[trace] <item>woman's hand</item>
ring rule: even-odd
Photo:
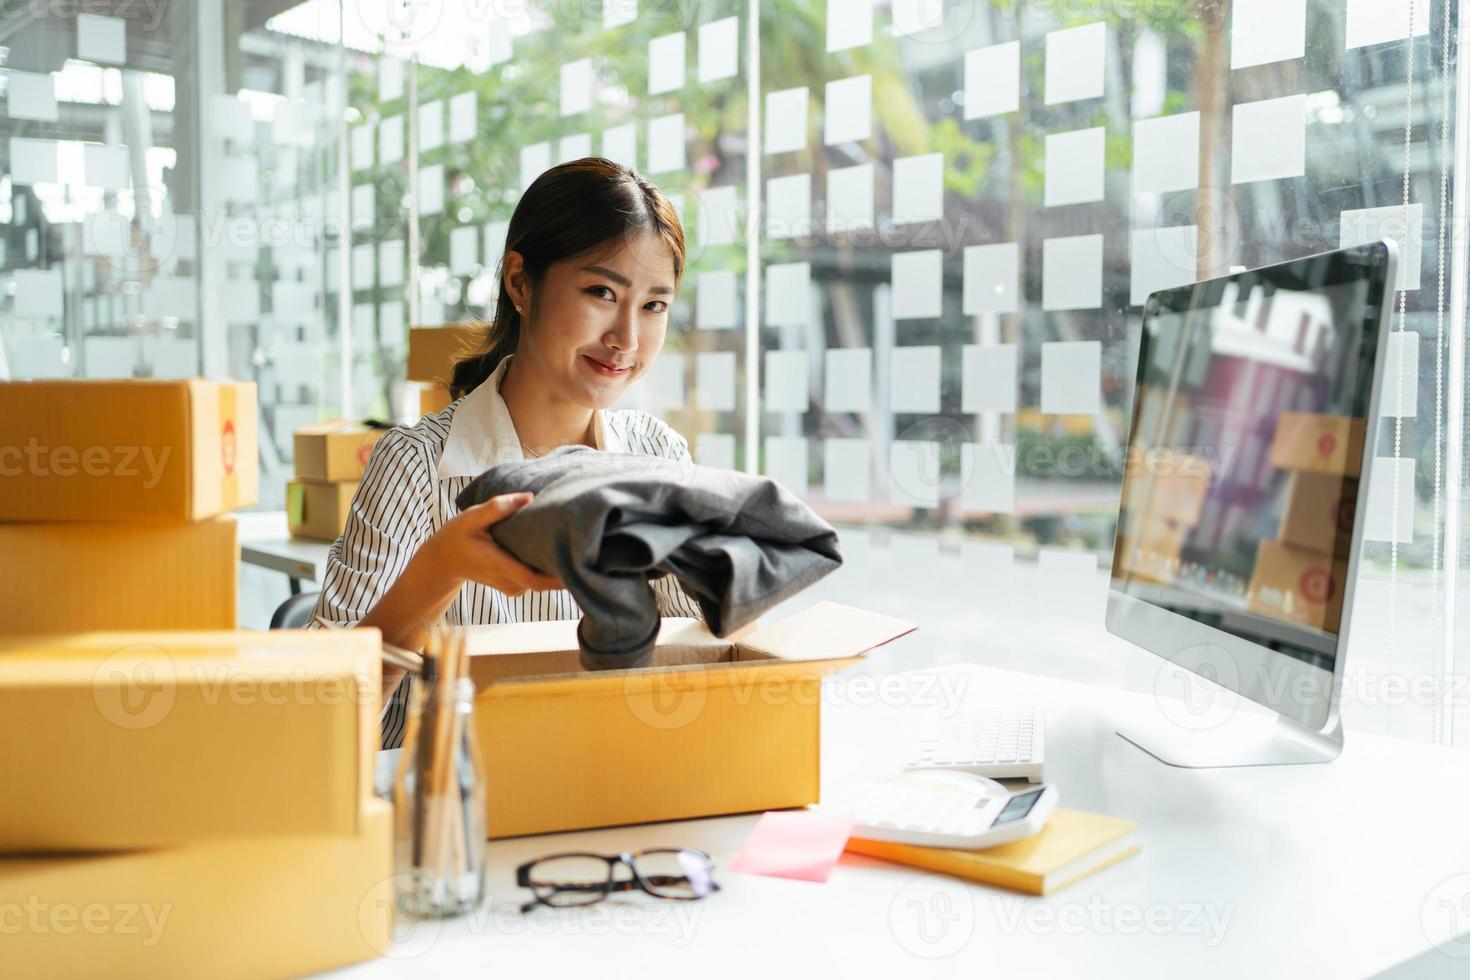
[[[520,562],[496,543],[489,530],[492,525],[512,515],[531,501],[532,493],[518,493],[497,496],[463,511],[445,524],[421,547],[414,560],[427,563],[437,574],[451,576],[454,593],[466,581],[478,582],[512,597],[531,591],[555,590],[564,587],[554,576],[541,573]]]

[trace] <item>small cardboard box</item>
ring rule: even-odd
[[[575,620],[469,628],[471,671],[477,688],[476,721],[487,777],[487,827],[491,838],[802,806],[819,800],[821,678],[852,663],[868,651],[916,628],[909,622],[828,602],[821,602],[735,642],[714,638],[699,620],[665,619],[657,641],[653,667],[588,673],[579,667]]]
[[[1191,528],[1199,523],[1212,480],[1213,470],[1208,460],[1200,456],[1169,449],[1158,448],[1142,452],[1131,452],[1128,460],[1130,496],[1127,502],[1131,514],[1150,523],[1165,522]]]
[[[42,855],[0,858],[0,892],[10,913],[5,935],[5,973],[17,977],[190,978],[194,977],[245,978],[298,976],[372,959],[390,950],[393,918],[392,807],[372,797],[362,803],[359,832],[353,835],[262,837],[200,843],[170,849],[77,856]]]
[[[1345,555],[1350,542],[1358,489],[1358,480],[1337,474],[1325,474],[1299,470],[1292,474],[1278,537],[1282,543],[1323,553]]]
[[[1251,612],[1333,633],[1339,630],[1343,591],[1346,580],[1346,563],[1316,552],[1266,540],[1259,543],[1257,557],[1247,595],[1247,609]]]
[[[1361,418],[1291,412],[1283,412],[1280,416],[1270,449],[1268,461],[1271,466],[1284,469],[1353,476],[1359,476],[1365,440],[1365,420]]]
[[[296,428],[294,435],[294,473],[298,478],[321,482],[355,482],[361,479],[374,445],[390,429],[353,421],[333,420]]]
[[[454,365],[458,359],[473,350],[483,338],[486,327],[481,324],[456,324],[438,327],[412,327],[409,332],[406,372],[409,381],[446,383],[451,378]]]
[[[454,400],[447,385],[439,383],[423,384],[420,390],[419,410],[421,416],[438,413],[449,406]]]
[[[0,381],[0,521],[198,520],[256,503],[258,491],[257,405],[255,384],[241,382],[124,380]]]
[[[1135,577],[1167,584],[1172,583],[1177,577],[1183,543],[1191,529],[1176,522],[1158,520],[1141,522],[1120,541],[1121,570]]]
[[[333,543],[343,532],[352,500],[359,484],[354,482],[321,483],[303,480],[288,481],[286,495],[288,527],[291,534]]]
[[[234,629],[237,624],[239,553],[237,521],[232,514],[200,521],[129,523],[0,523],[0,629],[5,633],[69,633],[92,630],[198,629]]]
[[[105,850],[170,846],[197,841],[258,835],[356,834],[363,800],[372,793],[372,764],[377,745],[381,642],[376,629],[328,631],[95,633],[53,637],[0,637],[0,744],[32,749],[0,753],[0,783],[10,804],[0,807],[0,852]],[[227,892],[234,885],[223,878],[215,887]]]

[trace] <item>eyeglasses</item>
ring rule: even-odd
[[[713,864],[710,856],[696,849],[647,849],[634,854],[626,852],[611,856],[591,853],[565,853],[548,856],[521,865],[516,872],[517,885],[531,890],[535,898],[521,907],[522,914],[540,904],[560,908],[588,905],[599,902],[612,892],[639,890],[660,898],[679,900],[698,900],[720,889],[712,878]],[[632,877],[619,880],[615,874],[618,866],[626,866]]]

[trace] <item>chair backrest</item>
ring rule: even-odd
[[[305,628],[310,621],[312,612],[320,592],[311,592],[291,596],[281,604],[273,614],[270,624],[270,629],[296,629]]]

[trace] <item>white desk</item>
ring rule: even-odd
[[[247,512],[238,515],[242,562],[284,573],[290,578],[291,594],[299,594],[302,580],[320,582],[324,575],[327,555],[331,545],[325,542],[291,536],[288,532],[285,511]]]
[[[1048,709],[1048,779],[1060,787],[1062,805],[1138,819],[1143,853],[1046,899],[1027,897],[847,854],[825,885],[730,873],[726,869],[756,820],[754,815],[515,839],[489,845],[489,901],[478,914],[441,923],[400,923],[398,941],[387,957],[341,972],[343,976],[643,976],[838,977],[861,976],[1287,978],[1368,976],[1419,956],[1413,977],[1470,976],[1470,959],[1455,960],[1433,948],[1436,941],[1451,947],[1454,920],[1440,898],[1463,904],[1459,929],[1470,925],[1470,874],[1470,758],[1462,753],[1350,732],[1344,756],[1330,765],[1201,771],[1169,769],[1113,734],[1117,720],[1164,717],[1153,697],[969,664],[876,679],[872,673],[848,672],[827,682],[824,724],[824,792],[894,772],[913,727],[955,690],[966,703],[1035,703]],[[611,853],[657,846],[695,846],[713,855],[722,891],[699,903],[662,902],[640,895],[618,896],[584,910],[517,912],[526,895],[513,884],[514,867],[531,858],[569,849]],[[1409,812],[1408,799],[1421,805],[1415,830],[1386,832]],[[1400,790],[1399,802],[1377,794],[1386,786]]]

